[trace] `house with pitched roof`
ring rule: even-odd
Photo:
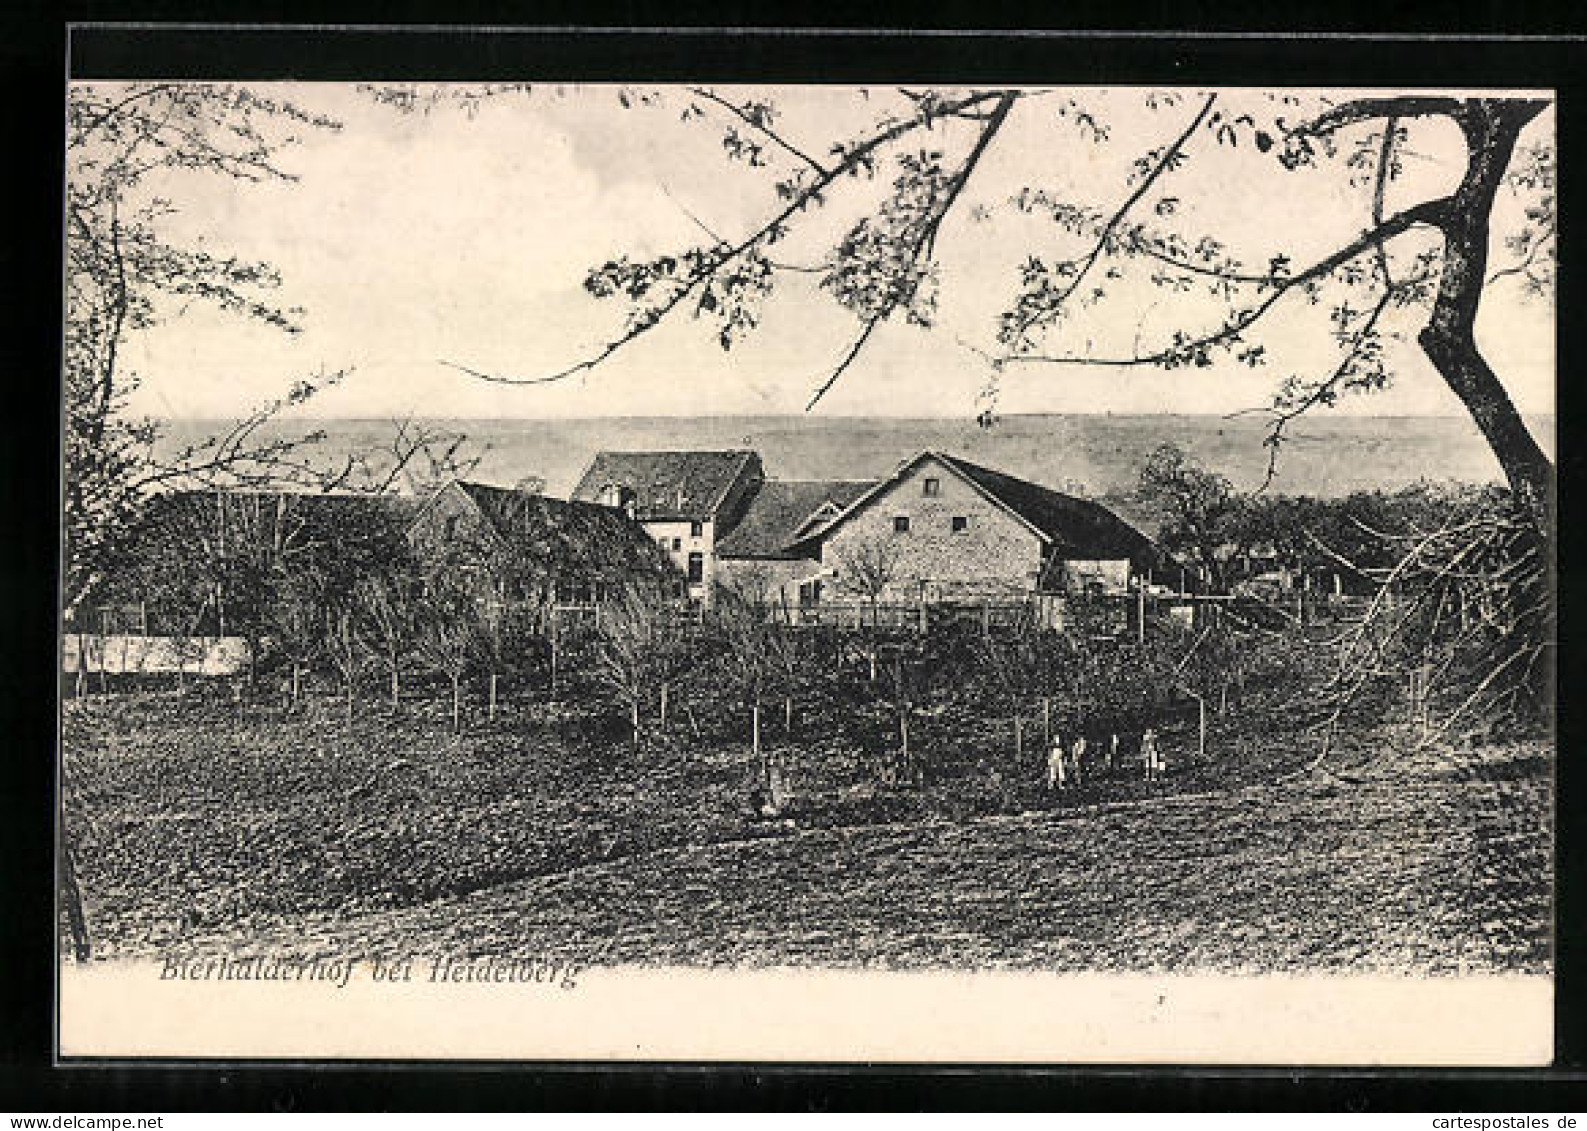
[[[573,500],[616,508],[629,514],[669,556],[683,575],[689,600],[703,606],[709,605],[718,578],[718,545],[737,528],[765,480],[759,454],[746,450],[719,451],[599,451],[572,492]]]
[[[792,480],[766,479],[736,526],[717,546],[717,575],[719,582],[760,603],[775,599],[792,583],[811,574],[812,561],[808,550],[797,545],[817,533],[875,485],[874,480]]]
[[[555,602],[580,604],[601,602],[635,586],[669,597],[680,588],[681,578],[642,527],[620,509],[455,479],[439,487],[423,502],[407,528],[407,539],[419,561],[430,568],[451,568],[468,575],[481,597],[543,605]]]
[[[785,554],[806,561],[807,572],[798,589],[798,599],[807,604],[829,597],[851,599],[867,595],[856,590],[856,574],[867,571],[882,578],[885,599],[938,601],[959,598],[994,598],[1036,593],[1124,593],[1133,578],[1160,566],[1163,557],[1147,536],[1097,502],[1066,494],[941,452],[923,451],[857,496],[836,514],[784,546]]]

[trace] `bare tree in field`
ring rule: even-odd
[[[642,717],[652,689],[659,684],[657,677],[658,662],[668,647],[670,620],[666,609],[654,594],[629,586],[621,590],[615,600],[601,606],[596,653],[597,674],[628,711],[633,745],[638,750],[642,737]]]
[[[438,573],[426,578],[423,592],[417,602],[416,654],[425,666],[448,680],[451,692],[452,733],[460,735],[462,722],[462,681],[479,655],[479,620],[481,613],[475,595],[464,586],[455,582],[450,573]]]
[[[833,549],[839,586],[864,597],[870,607],[869,661],[871,682],[877,679],[877,634],[879,630],[879,606],[891,583],[897,578],[902,557],[902,550],[897,540],[884,534],[873,534],[848,541]]]
[[[384,670],[389,682],[389,692],[393,708],[400,705],[403,668],[414,648],[420,629],[417,601],[415,597],[416,580],[400,572],[364,578],[355,589],[355,598],[362,618],[368,627],[370,642],[377,662]]]
[[[720,648],[718,670],[722,680],[749,713],[752,758],[758,767],[762,791],[772,809],[779,808],[776,770],[769,749],[763,741],[762,711],[766,695],[777,675],[776,652],[783,642],[781,626],[768,623],[759,610],[728,592],[712,610],[711,626],[713,636]]]
[[[275,651],[287,660],[289,667],[289,703],[294,711],[300,705],[303,680],[325,654],[327,640],[324,631],[325,609],[322,590],[317,579],[311,572],[291,566],[281,566],[272,574],[264,623]]]

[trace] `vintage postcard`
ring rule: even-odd
[[[72,81],[67,92],[59,847],[59,1053],[65,1057],[1547,1065],[1553,1052],[1555,102],[1550,90],[394,82]]]

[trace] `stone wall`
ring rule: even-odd
[[[1042,541],[1030,527],[937,460],[928,457],[840,525],[821,546],[821,565],[840,570],[840,580],[833,588],[841,591],[841,562],[845,554],[864,555],[879,553],[893,564],[888,596],[893,599],[916,599],[924,584],[929,594],[933,583],[957,589],[971,588],[988,592],[1029,592],[1035,590],[1040,572]],[[898,532],[894,524],[899,517],[908,518],[908,531]],[[935,494],[927,494],[927,479],[936,481]],[[963,528],[955,531],[955,519],[963,519]]]

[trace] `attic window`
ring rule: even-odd
[[[927,497],[936,497],[940,495],[940,479],[933,477],[928,477],[923,480],[923,495]]]
[[[450,515],[445,517],[444,532],[444,537],[446,541],[454,541],[457,536],[458,525],[459,519],[457,515]]]
[[[895,533],[907,533],[910,528],[910,520],[908,516],[896,516],[894,519],[894,529]]]
[[[691,521],[690,536],[694,538],[698,538],[703,536],[703,523],[700,521]]]
[[[967,516],[953,516],[951,520],[951,528],[954,533],[959,533],[967,531]]]

